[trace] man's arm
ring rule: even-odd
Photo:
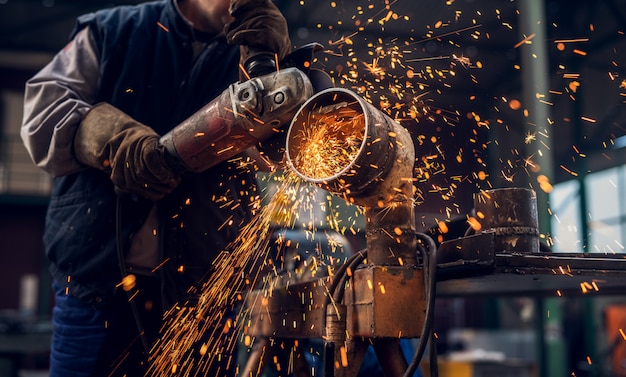
[[[54,176],[60,176],[70,174],[86,167],[74,157],[73,144],[75,132],[81,121],[92,107],[99,82],[99,66],[97,53],[87,28],[79,32],[71,42],[54,57],[52,61],[26,83],[24,102],[24,111],[21,136],[25,146],[36,165]]]

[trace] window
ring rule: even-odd
[[[604,252],[611,253],[624,252],[624,241],[623,236],[625,223],[626,189],[625,182],[626,167],[617,167],[588,176],[585,182],[587,186],[587,190],[590,194],[587,199],[589,204],[589,213],[588,217],[590,236],[590,252]]]
[[[586,198],[581,198],[580,191],[580,181],[568,181],[556,185],[550,197],[553,214],[552,223],[552,233],[554,241],[553,250],[559,252],[580,252],[625,253],[626,221],[626,166],[620,166],[587,175],[584,179]],[[587,205],[587,213],[581,214],[581,200],[585,200]],[[588,248],[584,247],[585,238],[583,232],[587,231]]]

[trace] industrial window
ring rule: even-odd
[[[591,194],[588,196],[589,210],[588,220],[589,224],[590,243],[589,252],[598,252],[615,253],[624,252],[624,231],[626,224],[625,218],[626,214],[625,205],[626,207],[626,182],[625,178],[626,172],[626,167],[622,166],[591,175],[586,179],[587,191]]]
[[[584,190],[580,190],[580,181],[568,181],[556,185],[550,197],[553,214],[552,221],[552,233],[554,241],[553,250],[561,252],[625,253],[626,235],[626,166],[620,166],[587,175],[582,181],[585,186]],[[586,193],[585,198],[581,198],[581,192]]]

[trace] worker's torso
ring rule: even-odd
[[[139,121],[152,127],[160,134],[165,133],[219,94],[238,77],[238,47],[226,45],[224,38],[198,39],[177,14],[172,2],[160,1],[88,14],[79,19],[78,29],[89,25],[100,49],[101,81],[97,100],[111,103]],[[224,162],[200,174],[184,177],[181,186],[159,203],[159,213],[164,222],[161,237],[167,263],[163,267],[169,281],[184,291],[187,285],[205,275],[214,256],[236,237],[239,229],[251,216],[251,208],[257,195],[254,177],[247,169],[235,163]],[[70,288],[75,295],[96,302],[107,299],[120,279],[116,247],[116,197],[111,183],[106,174],[92,168],[72,175],[55,179],[48,217],[48,225],[45,237],[46,248],[53,264],[52,269],[57,279],[72,278]],[[142,201],[133,202],[125,199],[122,222],[119,226],[124,246],[144,220],[151,205]]]

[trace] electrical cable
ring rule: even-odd
[[[351,260],[344,272],[340,278],[337,285],[333,288],[332,293],[334,302],[341,302],[345,293],[345,285],[346,281],[350,278],[348,271],[354,271],[358,265],[362,263],[367,256],[367,249],[362,249],[364,250],[359,251],[354,258],[351,258]],[[336,287],[340,287],[339,291]]]
[[[339,267],[328,289],[328,293],[324,301],[323,307],[322,324],[322,330],[325,336],[326,324],[326,314],[328,305],[331,303],[331,297],[336,303],[335,295],[335,291],[340,284],[345,284],[348,276],[347,271],[349,267],[352,270],[367,257],[367,249],[362,249],[348,258],[346,262]],[[340,298],[344,298],[342,294]]]
[[[335,274],[330,285],[322,307],[322,327],[323,337],[327,336],[326,330],[327,322],[327,309],[333,299],[334,301],[343,299],[343,292],[345,289],[339,289],[340,294],[336,294],[337,287],[343,286],[349,277],[348,272],[348,268],[353,269],[366,258],[367,253],[367,249],[362,249],[348,258],[344,264],[342,264]],[[323,377],[329,377],[334,375],[334,351],[335,345],[331,342],[325,341],[324,346]]]
[[[430,342],[430,349],[431,359],[434,357],[434,341],[431,339],[433,335],[433,327],[436,283],[436,273],[437,265],[436,252],[437,248],[433,239],[427,235],[422,233],[416,233],[417,240],[426,244],[426,248],[418,244],[417,250],[421,253],[423,262],[426,299],[426,310],[424,322],[418,345],[410,364],[402,377],[412,377],[418,368],[427,346]],[[438,373],[436,365],[436,357],[434,365],[431,361],[431,377],[437,377]]]
[[[436,344],[435,343],[436,339],[434,331],[431,333],[429,345],[429,354],[430,376],[433,377],[438,377],[438,362],[437,357]]]
[[[123,211],[122,210],[122,194],[117,193],[116,206],[116,243],[117,253],[121,277],[123,279],[127,274],[127,267],[125,261],[124,249],[123,247],[121,227]],[[148,362],[151,348],[141,320],[137,306],[133,298],[133,293],[129,290],[124,289],[128,297],[128,302],[130,307],[139,332],[139,335],[146,358]]]

